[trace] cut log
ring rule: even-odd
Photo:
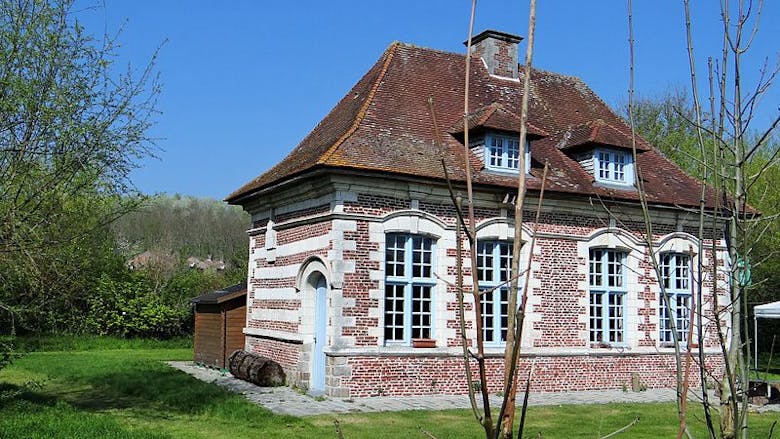
[[[238,378],[263,387],[267,387],[284,386],[286,379],[285,374],[281,366],[275,361],[259,355],[237,350],[232,353],[228,359],[229,369],[231,374]]]

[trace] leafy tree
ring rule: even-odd
[[[240,208],[212,199],[177,195],[171,196],[159,195],[150,199],[139,209],[117,220],[112,226],[118,241],[123,246],[123,251],[131,255],[147,250],[153,250],[159,253],[178,255],[183,258],[194,256],[204,258],[210,255],[217,259],[223,259],[234,268],[245,269],[248,252],[246,230],[250,224],[250,216]]]
[[[152,153],[153,143],[146,133],[151,125],[158,88],[152,62],[139,72],[115,73],[116,40],[107,36],[97,39],[87,34],[79,23],[72,0],[0,0],[0,304],[30,318],[21,317],[20,322],[32,322],[35,327],[58,328],[68,311],[77,320],[86,303],[77,294],[90,283],[90,276],[102,265],[114,266],[113,245],[105,231],[106,225],[138,203],[128,175],[140,159]]]
[[[686,92],[681,90],[672,90],[658,97],[645,97],[635,98],[633,104],[633,116],[637,131],[640,135],[661,150],[666,156],[691,175],[700,177],[700,150],[696,140],[696,130],[692,123],[694,119],[694,112]],[[622,103],[616,111],[628,119],[628,103]]]

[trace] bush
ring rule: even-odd
[[[144,273],[131,273],[126,280],[118,280],[107,275],[101,276],[97,284],[97,289],[89,299],[89,312],[86,324],[90,331],[102,335],[115,335],[125,337],[142,337],[167,338],[183,334],[186,323],[190,318],[191,312],[189,305],[169,303],[156,291],[152,282]]]

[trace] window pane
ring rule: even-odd
[[[608,286],[613,287],[617,287],[619,288],[623,286],[623,272],[622,268],[623,262],[622,263],[623,256],[621,252],[610,250],[605,251],[607,256]]]
[[[689,296],[678,295],[676,299],[676,324],[679,340],[687,343],[687,337],[690,324],[690,303],[691,297]]]
[[[482,320],[483,336],[483,340],[486,342],[495,342],[494,322],[494,296],[495,292],[491,293],[481,295]]]
[[[477,249],[477,260],[478,282],[489,282],[493,281],[493,253],[494,243],[492,242],[478,241]]]
[[[431,287],[427,286],[413,285],[412,302],[412,338],[430,338],[431,334]]]
[[[610,172],[610,154],[606,152],[599,152],[598,157],[599,157],[598,162],[599,168],[598,170],[600,179],[604,179],[608,180],[611,179]]]
[[[626,160],[626,155],[623,153],[615,153],[614,174],[614,180],[619,181],[625,181],[625,171],[624,171]]]
[[[608,317],[609,327],[609,343],[619,343],[623,342],[623,294],[609,294],[609,307],[608,311],[609,313]]]
[[[676,288],[679,290],[689,290],[690,268],[690,261],[688,256],[680,254],[679,253],[676,257],[675,273],[676,277],[675,282]]]
[[[602,259],[603,255],[603,251],[598,249],[594,249],[590,251],[590,258],[589,262],[590,272],[590,286],[602,286],[603,284]]]
[[[670,282],[671,270],[671,254],[667,253],[662,255],[660,263],[660,268],[662,279],[662,284],[664,289],[669,289],[671,284]]]
[[[503,167],[502,154],[503,156],[503,146],[500,138],[492,137],[490,138],[489,159],[490,165],[494,167]]]
[[[511,139],[504,139],[504,141],[507,146],[507,163],[506,168],[517,169],[519,165],[519,140]]]
[[[500,322],[501,340],[499,341],[505,342],[507,338],[508,324],[508,318],[509,306],[508,299],[510,288],[502,288],[495,293],[500,294]]]
[[[413,248],[413,278],[427,278],[431,277],[432,263],[432,241],[430,238],[418,237],[414,237],[412,242]]]
[[[603,340],[602,334],[603,326],[603,292],[590,292],[590,342],[595,343],[602,342]]]
[[[512,245],[506,242],[498,243],[500,253],[499,256],[499,263],[500,281],[505,282],[509,280],[510,276],[512,260]]]
[[[390,341],[403,341],[404,337],[404,327],[403,323],[404,319],[403,311],[404,307],[404,285],[397,285],[387,284],[385,288],[385,340]]]
[[[672,342],[673,340],[671,329],[671,322],[665,305],[666,301],[664,299],[661,295],[659,310],[659,327],[660,331],[659,336],[661,342]]]
[[[385,257],[386,263],[386,276],[404,276],[404,266],[405,248],[406,235],[388,234],[386,238],[386,253]]]

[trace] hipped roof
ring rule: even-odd
[[[245,184],[227,197],[226,202],[244,204],[265,190],[312,171],[326,169],[380,173],[402,177],[420,177],[442,181],[444,177],[441,162],[443,156],[451,179],[465,181],[465,159],[471,162],[474,184],[510,188],[516,186],[516,177],[488,171],[472,150],[465,153],[461,140],[449,132],[463,119],[465,56],[394,42],[378,61],[289,155],[269,170]],[[529,104],[529,130],[550,135],[531,142],[532,166],[526,187],[532,191],[540,189],[542,165],[546,160],[551,167],[545,191],[576,194],[623,200],[639,200],[634,188],[621,189],[601,185],[558,145],[567,131],[576,132],[578,127],[591,127],[590,134],[583,138],[608,143],[625,142],[625,134],[631,130],[599,97],[578,78],[536,69],[532,71]],[[639,138],[638,172],[644,182],[648,202],[656,204],[698,206],[701,184],[686,174],[643,139]],[[481,58],[471,58],[470,114],[484,108],[519,115],[523,81],[489,75]],[[438,126],[434,128],[428,100],[432,98]],[[444,141],[441,150],[435,145],[436,129]],[[708,205],[714,205],[715,195],[708,190]],[[596,134],[592,135],[594,125],[599,127]]]

